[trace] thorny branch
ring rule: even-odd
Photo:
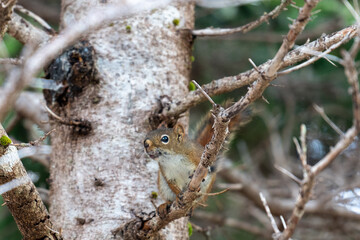
[[[244,97],[243,97],[236,103],[232,106],[227,109],[224,113],[229,119],[234,116],[238,113],[242,111],[249,106],[249,104],[253,102],[260,97],[261,97],[264,91],[269,85],[269,83],[275,79],[277,71],[281,67],[283,59],[288,52],[294,44],[297,36],[301,33],[309,19],[311,14],[311,10],[315,7],[318,1],[314,0],[315,1],[307,1],[304,6],[300,11],[299,15],[295,22],[290,26],[290,29],[282,44],[280,48],[264,72],[260,72],[260,68],[255,69],[255,71],[258,70],[260,76],[258,80],[254,82]]]
[[[291,0],[282,0],[280,4],[274,9],[270,12],[266,13],[257,20],[249,23],[243,26],[235,28],[222,29],[218,29],[210,28],[204,29],[192,30],[192,35],[201,37],[210,36],[219,36],[232,34],[240,32],[246,33],[251,30],[255,28],[261,24],[268,21],[269,19],[273,19],[277,17],[280,13],[283,10],[293,1]]]
[[[287,53],[282,62],[280,68],[284,68],[294,64],[312,56],[309,52],[309,50],[314,51],[322,51],[326,50],[337,43],[343,40],[346,35],[349,40],[355,37],[357,33],[357,26],[352,26],[334,33],[326,35],[312,42],[303,45]],[[230,92],[234,90],[251,84],[262,76],[259,72],[264,72],[269,66],[272,60],[270,60],[258,66],[259,71],[252,69],[234,76],[225,77],[217,80],[214,80],[210,83],[203,85],[202,87],[207,94],[211,96],[218,95],[226,92]],[[198,89],[191,92],[184,98],[180,100],[175,99],[170,105],[168,109],[163,109],[163,112],[158,116],[162,119],[169,117],[178,116],[191,107],[205,100],[205,98]]]

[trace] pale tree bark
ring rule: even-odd
[[[191,45],[192,39],[189,32],[177,30],[181,28],[192,28],[194,23],[194,13],[193,4],[183,4],[154,9],[114,22],[91,34],[87,38],[94,47],[98,84],[90,86],[77,98],[59,112],[65,111],[68,117],[85,119],[91,122],[92,132],[86,136],[75,136],[69,126],[54,124],[58,131],[52,137],[53,150],[50,171],[51,175],[50,212],[56,226],[62,233],[65,239],[113,239],[112,231],[131,218],[140,210],[150,212],[155,210],[150,201],[151,192],[157,191],[156,181],[157,177],[156,164],[148,160],[144,153],[143,146],[144,135],[150,130],[148,118],[157,106],[159,97],[164,94],[176,98],[187,95],[191,60]],[[68,26],[87,14],[92,7],[107,6],[96,1],[77,1],[63,0],[62,5],[62,27]],[[183,218],[174,222],[162,232],[163,239],[187,239],[187,219]],[[182,118],[186,125],[187,118]]]

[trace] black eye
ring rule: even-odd
[[[167,135],[163,135],[161,138],[161,142],[164,142],[162,143],[167,144],[169,141],[169,137]]]

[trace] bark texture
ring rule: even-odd
[[[4,140],[5,138],[9,139],[1,124],[0,125],[0,176],[0,192],[6,205],[13,216],[19,229],[25,240],[40,239],[47,239],[54,240],[61,239],[60,235],[54,230],[50,217],[46,208],[40,197],[39,193],[29,177],[22,163],[19,158],[16,148],[13,146],[8,146],[9,142],[4,146]]]
[[[53,152],[50,170],[52,183],[50,196],[51,214],[57,227],[61,228],[64,239],[109,239],[113,237],[111,231],[132,217],[140,210],[149,212],[155,210],[150,201],[151,192],[156,191],[157,164],[146,157],[143,148],[144,135],[150,130],[148,118],[157,106],[159,97],[163,95],[179,98],[187,93],[191,61],[191,37],[178,28],[193,28],[194,17],[193,4],[184,4],[177,6],[169,6],[140,13],[135,16],[117,21],[87,36],[95,51],[95,58],[99,83],[86,88],[83,93],[61,111],[69,117],[86,119],[92,123],[92,132],[86,136],[75,136],[69,126],[57,125],[58,132],[52,138]],[[66,27],[78,19],[85,16],[90,8],[101,5],[96,1],[77,1],[63,0],[62,26]],[[179,219],[162,232],[164,239],[187,239],[187,219]],[[179,19],[179,25],[174,25],[175,19]]]

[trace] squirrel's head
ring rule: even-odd
[[[144,146],[147,153],[151,158],[155,160],[161,156],[178,153],[181,149],[182,144],[185,138],[185,133],[184,128],[181,124],[177,124],[172,128],[160,128],[152,131],[148,133],[144,141]]]

